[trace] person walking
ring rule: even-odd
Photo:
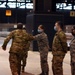
[[[29,40],[30,41],[34,39],[32,35],[28,34],[23,28],[23,24],[22,23],[18,23],[17,28],[18,29],[14,30],[11,32],[10,33],[6,38],[4,41],[3,46],[2,44],[2,49],[5,50],[6,50],[6,47],[8,43],[10,40],[11,38],[12,40],[12,42],[9,53],[9,57],[10,67],[12,75],[21,75],[20,71],[21,73],[21,61],[23,58],[27,53],[26,47]],[[26,56],[26,58],[27,58],[27,57]]]

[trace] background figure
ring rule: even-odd
[[[41,67],[42,73],[39,75],[49,75],[49,68],[47,60],[48,60],[48,55],[49,47],[48,38],[46,34],[44,32],[44,28],[41,24],[38,28],[38,32],[41,34],[36,35],[35,38],[37,40],[38,44],[39,51],[40,53]]]
[[[26,48],[26,52],[24,56],[21,60],[22,64],[21,62],[21,71],[24,72],[25,71],[26,63],[28,55],[28,53],[30,45],[30,41],[28,41],[28,42],[25,48]],[[26,32],[26,27],[27,26],[23,25],[23,28]]]
[[[28,43],[28,41],[29,41],[33,40],[33,36],[29,35],[23,28],[23,24],[22,23],[18,23],[17,28],[17,29],[11,32],[10,33],[6,38],[4,41],[3,45],[2,46],[3,50],[6,50],[7,43],[11,40],[9,39],[12,39],[12,45],[11,45],[9,53],[10,53],[9,56],[10,67],[11,69],[12,75],[22,75],[20,74],[21,70],[21,61],[23,58],[23,56],[24,58],[27,53],[27,51],[26,47]]]
[[[71,74],[74,75],[75,75],[75,27],[73,27],[72,32],[73,37],[74,36],[72,40],[71,39],[70,48],[71,62]]]
[[[63,67],[62,69],[63,64],[63,60],[65,56],[65,55],[67,52],[67,41],[65,33],[62,31],[63,25],[60,21],[57,21],[55,24],[54,28],[55,32],[56,30],[57,32],[54,37],[52,47],[52,55],[53,53],[52,65],[53,75],[63,75]]]

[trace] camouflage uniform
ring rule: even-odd
[[[13,31],[7,36],[7,37],[4,42],[3,47],[2,45],[3,49],[5,47],[6,48],[7,44],[11,38],[12,40],[12,45],[11,45],[9,53],[10,53],[9,58],[10,66],[12,74],[13,75],[20,75],[21,65],[21,61],[26,54],[26,58],[27,56],[27,47],[28,49],[27,45],[28,41],[34,40],[33,39],[33,37],[27,33],[26,32],[25,30],[18,29]]]
[[[27,58],[30,45],[30,41],[28,41],[27,45],[26,49],[27,47],[27,52],[24,57],[23,57],[21,61],[22,61],[22,72],[24,72],[24,69],[26,65],[26,62]]]
[[[63,70],[62,65],[63,67],[62,63],[63,65],[63,60],[67,51],[67,42],[65,33],[61,30],[62,31],[60,31],[56,33],[53,41],[52,50],[53,57],[52,61],[52,65],[53,75],[63,75]],[[61,45],[61,43],[62,43],[62,44]]]
[[[71,42],[70,45],[70,49],[71,61],[71,74],[74,75],[75,75],[75,37],[74,37]]]
[[[35,36],[36,41],[37,39],[38,45],[38,46],[40,53],[41,66],[42,72],[47,73],[48,73],[49,69],[47,59],[48,61],[48,57],[49,45],[47,35],[43,32]],[[46,75],[47,75],[47,74],[46,73]]]

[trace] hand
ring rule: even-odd
[[[5,52],[6,49],[7,48],[2,46],[2,48]]]

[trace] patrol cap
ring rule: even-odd
[[[17,26],[18,29],[22,29],[23,28],[23,24],[22,23],[18,23]]]

